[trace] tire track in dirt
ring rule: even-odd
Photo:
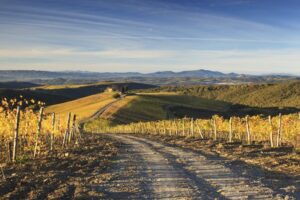
[[[290,199],[294,199],[291,197],[285,196],[276,192],[262,184],[259,179],[254,181],[248,177],[244,177],[239,175],[227,167],[222,159],[214,158],[208,158],[198,153],[183,150],[179,148],[171,147],[143,138],[121,135],[109,135],[112,137],[127,144],[130,144],[136,153],[140,154],[141,160],[136,163],[139,164],[148,164],[148,170],[144,173],[148,175],[142,178],[147,179],[146,184],[152,188],[152,195],[154,198],[181,199],[216,199]]]
[[[109,198],[114,199],[225,199],[220,195],[214,189],[208,185],[203,183],[199,184],[199,181],[195,181],[195,178],[188,174],[186,170],[179,166],[172,164],[168,157],[165,156],[157,151],[152,149],[148,144],[119,135],[108,135],[111,137],[123,143],[123,148],[117,158],[114,169],[109,173],[114,174],[118,174],[110,181],[99,187],[101,187],[102,192],[107,194]],[[131,192],[129,187],[129,186],[133,186]],[[128,192],[124,194],[124,190]],[[136,169],[133,172],[132,169]]]

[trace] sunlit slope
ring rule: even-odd
[[[214,99],[228,102],[236,104],[240,104],[250,106],[261,107],[265,108],[270,107],[291,107],[300,108],[300,81],[291,81],[287,82],[284,82],[272,84],[252,84],[230,85],[196,86],[167,86],[160,88],[155,88],[150,90],[150,92],[157,91],[169,91],[187,94],[209,99]]]
[[[139,94],[131,96],[128,96],[124,99],[116,103],[102,114],[100,118],[111,120],[116,123],[125,123],[143,121],[150,121],[164,119],[168,118],[168,106],[181,106],[198,109],[206,109],[218,111],[225,111],[229,105],[223,102],[213,101],[191,96],[175,94],[176,93],[151,93],[149,94]]]
[[[46,108],[46,112],[49,113],[54,112],[61,115],[66,115],[70,112],[77,115],[79,119],[83,119],[92,116],[96,111],[110,103],[114,101],[116,99],[113,97],[114,93],[99,93],[101,94],[97,94],[82,98],[76,100],[70,101],[63,103],[50,106]]]
[[[42,93],[62,96],[71,99],[76,99],[103,92],[109,87],[112,87],[118,90],[121,90],[125,86],[128,90],[143,89],[155,88],[156,86],[146,84],[130,82],[101,82],[99,83],[90,84],[84,85],[51,85],[34,88],[34,91],[42,94],[44,94]]]
[[[102,82],[98,82],[90,84],[71,84],[55,85],[48,85],[38,86],[31,89],[41,89],[50,90],[63,89],[74,88],[78,88],[95,86],[107,86],[105,87],[112,85],[112,86],[118,84],[127,84],[123,82],[111,82],[106,81]]]

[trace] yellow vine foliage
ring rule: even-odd
[[[0,103],[0,140],[1,144],[0,150],[0,154],[4,154],[2,158],[6,157],[7,147],[12,144],[14,136],[14,130],[16,122],[17,106],[21,106],[19,125],[18,151],[21,153],[31,152],[33,151],[38,129],[39,111],[40,108],[45,106],[44,102],[34,100],[34,99],[27,100],[21,96],[17,99],[11,99],[3,98]],[[49,145],[50,141],[50,134],[53,134],[57,144],[61,143],[61,139],[67,127],[67,118],[60,118],[60,116],[56,116],[55,121],[55,126],[52,125],[53,121],[51,114],[44,114],[42,118],[41,132],[39,136],[38,143],[39,148]]]
[[[230,119],[224,119],[223,117],[215,115],[210,119],[195,119],[195,120],[186,118],[180,119],[164,120],[149,122],[141,122],[122,125],[110,126],[106,126],[96,130],[105,133],[127,133],[160,134],[171,135],[194,136],[199,136],[201,133],[205,138],[209,139],[213,138],[215,128],[217,132],[217,138],[223,140],[228,140],[230,129],[231,127],[233,141],[243,141],[247,140],[247,136],[246,117],[232,117],[230,126]],[[248,116],[248,122],[251,141],[260,142],[270,142],[270,137],[275,142],[278,136],[283,144],[295,145],[296,136],[300,134],[300,114],[287,114],[289,115],[275,116],[271,118],[271,124],[268,118],[259,115],[255,116]]]

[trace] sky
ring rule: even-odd
[[[169,70],[176,71],[204,69],[225,72],[256,74],[283,73],[300,75],[300,1],[294,0],[152,0],[0,0],[0,70],[15,69],[27,69],[56,71],[73,70],[105,72],[140,72],[144,73]]]

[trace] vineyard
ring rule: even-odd
[[[80,134],[76,119],[76,115],[72,115],[70,112],[68,116],[63,117],[53,113],[45,114],[44,109],[45,103],[38,101],[33,100],[35,99],[27,100],[21,96],[17,99],[2,99],[0,106],[0,140],[1,144],[0,148],[1,162],[20,161],[24,159],[36,157],[59,149],[66,148],[72,143],[76,143],[77,144],[80,138]]]
[[[198,137],[202,139],[211,139],[215,141],[242,142],[249,145],[255,143],[264,143],[271,147],[276,147],[289,145],[290,146],[297,146],[297,137],[299,137],[300,131],[300,114],[280,115],[266,118],[259,116],[247,116],[243,118],[239,117],[232,117],[228,120],[216,115],[209,119],[196,119],[188,118],[168,120],[162,120],[150,122],[141,122],[122,125],[111,126],[104,126],[99,129],[99,124],[95,123],[87,124],[85,128],[90,131],[108,133],[115,133],[154,134],[183,136]]]

